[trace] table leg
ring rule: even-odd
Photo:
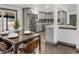
[[[41,54],[41,36],[39,36],[39,54]]]
[[[13,50],[14,54],[15,54],[19,53],[17,51],[18,47],[17,43],[16,46],[15,44]]]

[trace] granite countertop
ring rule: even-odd
[[[58,29],[67,29],[76,30],[76,27],[71,25],[62,25],[58,27],[60,28]]]
[[[68,25],[58,25],[58,28],[61,29],[67,29],[76,30],[76,26]],[[52,25],[48,26],[46,26],[44,27],[50,28],[54,28],[54,26]]]

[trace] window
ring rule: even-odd
[[[13,26],[14,24],[14,22],[17,18],[17,11],[8,9],[0,9],[0,31],[5,30],[14,30]]]
[[[58,23],[59,25],[63,25],[67,24],[67,12],[63,11],[58,11]]]

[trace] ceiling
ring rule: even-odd
[[[10,6],[14,6],[20,8],[25,8],[29,7],[34,9],[38,11],[51,11],[49,12],[53,11],[53,5],[51,4],[7,4]]]
[[[7,4],[5,5],[13,6],[19,8],[25,8],[29,7],[34,9],[38,11],[48,11],[52,12],[54,10],[53,5],[54,4]],[[72,13],[73,11],[76,12],[76,4],[59,4],[61,5],[70,12]]]

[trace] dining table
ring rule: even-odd
[[[2,37],[11,43],[13,47],[13,52],[14,54],[18,54],[18,49],[20,44],[22,43],[26,43],[26,44],[32,40],[36,38],[38,38],[39,42],[39,47],[38,45],[39,49],[39,54],[41,54],[41,35],[36,33],[27,34],[19,33],[18,32],[18,36],[14,37],[9,37],[9,34],[5,35],[2,35]]]

